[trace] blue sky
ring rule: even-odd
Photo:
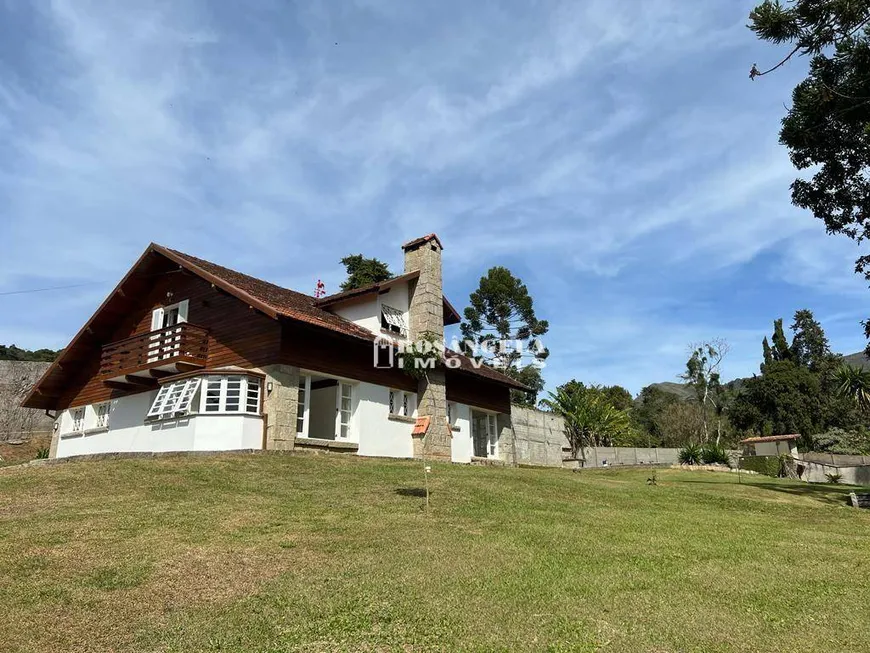
[[[77,283],[81,288],[0,296],[0,342],[32,348],[63,347],[151,240],[307,293],[320,277],[333,292],[344,276],[337,259],[351,252],[377,256],[401,271],[401,241],[435,231],[445,244],[445,291],[460,310],[488,267],[505,264],[529,285],[540,317],[550,320],[548,382],[620,383],[635,392],[652,381],[674,380],[684,365],[689,342],[723,336],[733,347],[724,369],[726,377],[752,374],[773,319],[807,306],[821,319],[836,350],[853,353],[865,345],[859,321],[866,316],[867,285],[852,273],[857,247],[842,237],[825,236],[822,223],[790,205],[788,186],[795,175],[776,133],[792,88],[805,72],[805,60],[794,61],[774,75],[750,83],[749,66],[774,63],[779,53],[744,28],[753,2],[672,0],[509,3],[383,0],[230,3],[204,0],[130,3],[0,1],[0,293]]]

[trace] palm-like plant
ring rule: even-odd
[[[860,368],[844,364],[836,372],[837,391],[840,396],[852,398],[861,410],[866,410],[870,409],[870,371]]]
[[[548,399],[541,400],[541,404],[564,418],[566,434],[574,457],[582,456],[584,447],[607,445],[630,428],[630,422],[627,413],[614,408],[602,395],[599,388],[593,386],[567,391],[563,388],[557,389],[556,393],[550,392]]]

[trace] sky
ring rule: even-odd
[[[444,245],[445,294],[461,310],[489,267],[505,265],[528,285],[539,318],[549,320],[547,387],[575,378],[588,383],[620,384],[637,393],[647,383],[675,380],[684,367],[690,343],[718,337],[731,343],[722,373],[726,379],[755,373],[773,320],[809,307],[824,326],[835,350],[849,354],[866,346],[859,320],[868,316],[866,282],[853,273],[858,246],[841,236],[827,236],[820,221],[790,204],[789,185],[797,174],[778,140],[779,123],[807,61],[796,59],[772,75],[750,82],[750,64],[765,68],[784,54],[745,28],[753,2],[722,0],[479,2],[381,0],[220,2],[209,0],[131,3],[0,0],[0,342],[28,348],[63,348],[151,241],[311,294],[319,278],[334,293],[345,275],[338,259],[353,252],[378,257],[402,272],[401,242],[435,231]]]

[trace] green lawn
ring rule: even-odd
[[[645,470],[563,471],[433,465],[431,512],[421,513],[419,462],[370,460],[341,456],[229,455],[87,462],[0,472],[0,651],[223,651],[444,650],[657,651],[870,651],[870,512],[845,507],[843,486],[814,486],[747,476],[739,486],[735,474],[658,471],[659,485],[647,486]]]

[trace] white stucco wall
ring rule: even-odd
[[[332,306],[329,310],[376,334],[381,334],[380,305],[383,303],[403,313],[405,324],[409,324],[409,295],[408,284],[403,282],[392,286],[385,292],[365,301],[356,300],[343,304]]]
[[[365,301],[358,301],[329,308],[331,311],[374,333],[379,333],[380,327],[380,315],[377,296]]]
[[[389,419],[389,387],[365,383],[360,383],[356,386],[357,408],[356,414],[359,438],[359,455],[409,458],[413,457],[413,443],[411,434],[414,425],[408,422]]]
[[[759,456],[777,456],[783,454],[797,455],[797,448],[794,440],[785,441],[767,442],[754,443],[755,454]]]
[[[96,453],[129,452],[210,451],[262,448],[263,430],[261,417],[254,415],[200,415],[145,424],[145,417],[157,391],[153,391],[116,399],[111,402],[108,430],[87,431],[93,427],[92,419],[86,419],[84,434],[71,433],[72,421],[71,411],[63,411],[58,419],[59,434],[57,457],[63,457]]]
[[[471,431],[471,410],[469,406],[462,404],[454,404],[456,412],[454,424],[459,430],[453,430],[451,446],[451,461],[461,463],[470,463],[473,455],[473,443]]]

